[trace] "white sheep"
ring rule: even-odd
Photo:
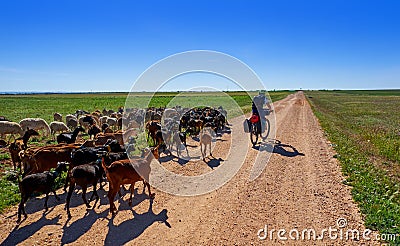
[[[67,114],[69,115],[66,115],[66,123],[71,119],[75,119],[77,122],[77,117],[71,114]]]
[[[4,138],[4,135],[9,134],[13,135],[15,134],[19,134],[21,137],[24,133],[24,132],[20,125],[21,124],[19,124],[15,122],[4,121],[0,121],[0,132],[1,138]]]
[[[70,129],[75,129],[78,125],[78,120],[73,118],[69,118],[71,119],[68,119],[66,123],[67,127],[72,128]]]
[[[115,130],[115,127],[117,127],[117,120],[118,122],[117,118],[114,118],[108,117],[106,122],[110,127],[113,126]]]
[[[107,123],[108,116],[103,116],[99,118],[100,122],[101,125]]]
[[[54,121],[50,123],[51,134],[53,135],[54,134],[58,132],[64,132],[69,131],[69,128],[62,122],[56,121]]]
[[[50,128],[46,121],[44,119],[38,118],[26,118],[22,120],[19,123],[23,130],[25,130],[28,128],[36,130],[44,130],[46,136],[50,135]]]
[[[62,114],[56,112],[56,113],[53,114],[54,120],[54,121],[58,121],[62,122]]]

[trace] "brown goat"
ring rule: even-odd
[[[205,128],[200,132],[200,143],[201,151],[203,159],[204,162],[205,160],[206,154],[206,150],[208,144],[209,146],[210,152],[210,156],[212,156],[211,149],[212,136],[211,133],[211,128],[207,128],[209,127]],[[204,146],[204,152],[203,149],[203,144]]]
[[[159,156],[158,151],[158,145],[157,147],[151,148],[146,149],[145,153],[143,158],[139,158],[132,160],[127,159],[113,162],[110,166],[107,167],[103,157],[102,165],[106,173],[107,178],[109,181],[109,190],[108,195],[110,206],[110,212],[114,215],[117,210],[114,203],[114,199],[116,195],[120,189],[121,185],[127,184],[131,184],[131,192],[129,200],[129,205],[132,206],[132,196],[134,189],[134,184],[138,181],[143,181],[148,189],[149,195],[152,199],[156,195],[151,193],[149,183],[145,180],[148,180],[151,169],[150,168],[150,164],[153,159],[154,158],[158,159]],[[135,170],[140,169],[140,174]],[[144,175],[145,177],[140,176]]]
[[[117,141],[120,145],[124,145],[122,132],[117,132],[115,133],[107,133],[103,134],[101,133],[96,136],[95,143],[96,146],[100,145],[104,145],[109,139],[117,140]]]
[[[24,134],[22,137],[18,138],[12,143],[10,144],[9,149],[14,168],[14,170],[16,170],[16,166],[18,163],[18,167],[21,168],[21,159],[19,155],[19,152],[26,149],[28,141],[31,136],[35,136],[39,135],[37,131],[28,128],[28,129]]]
[[[68,144],[70,145],[53,146],[45,148],[41,148],[38,150],[29,150],[24,153],[21,159],[24,167],[24,172],[23,176],[30,174],[47,171],[51,169],[56,167],[58,162],[71,162],[71,153],[73,149],[79,148],[79,145],[73,144]]]

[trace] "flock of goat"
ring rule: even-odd
[[[23,119],[18,123],[9,121],[4,118],[0,119],[0,133],[3,139],[6,134],[21,135],[8,145],[15,170],[18,166],[22,180],[18,176],[21,199],[18,210],[18,224],[21,220],[21,214],[27,217],[24,206],[29,197],[38,192],[46,194],[45,203],[46,211],[49,192],[53,192],[58,200],[54,187],[55,180],[63,171],[67,172],[64,188],[65,192],[69,186],[66,202],[67,215],[71,217],[69,206],[71,196],[78,184],[82,189],[82,198],[87,207],[90,207],[89,202],[96,198],[95,205],[99,198],[95,188],[100,180],[100,189],[105,175],[109,183],[108,198],[112,215],[116,212],[114,201],[116,195],[124,184],[130,184],[131,193],[129,203],[131,205],[134,186],[137,181],[141,181],[148,189],[150,198],[154,197],[148,182],[150,171],[150,162],[154,159],[159,159],[160,153],[172,154],[172,149],[175,145],[178,158],[183,146],[189,156],[186,144],[186,136],[199,136],[202,156],[204,161],[206,156],[206,147],[210,145],[210,153],[211,157],[211,144],[213,132],[223,129],[227,123],[227,112],[221,106],[217,109],[209,107],[188,109],[177,106],[173,108],[124,109],[121,107],[116,111],[111,110],[95,111],[91,113],[79,109],[73,114],[66,115],[64,124],[61,114],[55,113],[53,122],[47,124],[45,120],[38,118],[31,118]],[[28,140],[33,136],[39,135],[39,131],[56,139],[58,144],[49,145],[42,147],[28,147]],[[131,156],[131,151],[135,150],[135,145],[140,129],[145,129],[148,147],[143,149],[141,156]],[[86,132],[91,138],[83,143],[76,143],[79,132]],[[93,185],[93,194],[88,203],[86,197],[86,190],[89,185]]]

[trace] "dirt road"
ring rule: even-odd
[[[344,245],[366,243],[370,245],[376,242],[363,239],[364,226],[359,212],[350,195],[350,188],[344,185],[338,162],[333,157],[334,153],[324,135],[303,94],[299,92],[275,103],[277,131],[276,139],[278,140],[271,158],[264,172],[253,183],[248,180],[250,171],[258,150],[250,147],[245,163],[233,179],[216,191],[204,195],[192,197],[179,197],[156,191],[156,197],[151,207],[147,195],[142,195],[142,186],[138,184],[132,210],[127,203],[127,194],[119,205],[120,212],[112,219],[108,212],[108,200],[104,191],[100,191],[100,208],[86,210],[79,195],[73,195],[71,208],[72,218],[68,222],[63,203],[55,202],[54,196],[49,199],[49,205],[52,209],[46,214],[42,213],[43,199],[33,199],[27,206],[28,217],[14,232],[16,207],[3,214],[1,221],[0,241],[5,245],[14,245],[19,243],[25,245],[71,244],[76,245],[96,244],[119,245],[127,243],[129,245],[182,245],[186,244],[199,245],[248,245],[297,244]],[[345,232],[349,229],[357,229],[360,233],[360,240],[352,240],[352,234],[347,241]],[[308,239],[307,231],[302,239],[302,233],[304,229],[315,230],[317,237],[325,236],[323,240]],[[227,156],[220,144],[214,156],[223,159]],[[232,131],[239,131],[242,127],[241,121],[232,120]],[[279,235],[288,239],[278,239],[278,232],[281,228],[287,231]],[[337,235],[337,239],[329,239],[329,230],[331,226],[331,237]],[[190,170],[196,164],[188,164],[186,168]],[[168,166],[170,170],[178,167]],[[65,193],[60,198],[65,199]],[[291,239],[298,236],[298,240]],[[340,237],[340,228],[343,233]]]

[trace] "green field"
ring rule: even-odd
[[[352,196],[359,205],[367,227],[385,233],[400,234],[400,116],[399,112],[400,106],[400,90],[381,90],[377,91],[310,91],[306,92],[313,109],[321,124],[335,148],[342,166],[342,171],[346,177],[346,184],[352,186]],[[400,244],[400,236],[397,236],[396,244]]]
[[[76,110],[81,109],[91,112],[97,109],[101,110],[104,108],[116,110],[120,106],[124,106],[125,104],[127,93],[95,93],[91,94],[48,94],[26,95],[0,95],[0,116],[4,116],[10,120],[17,122],[24,118],[31,117],[37,117],[42,118],[49,122],[53,121],[53,113],[58,112],[65,116],[67,114],[74,113]],[[245,92],[228,92],[227,94],[233,98],[236,102],[245,112],[249,112],[251,108],[251,100]],[[163,92],[156,94],[149,105],[158,107],[165,106],[174,98],[177,93],[171,92]],[[272,101],[280,100],[292,92],[286,91],[277,91],[269,93]],[[191,93],[190,101],[196,102],[200,98],[208,97],[213,99],[213,93],[202,93]],[[143,97],[150,97],[151,93],[136,93],[135,100],[143,100]]]
[[[127,93],[95,93],[91,94],[42,94],[20,95],[0,95],[0,116],[5,116],[8,120],[19,122],[22,118],[37,117],[45,119],[48,123],[52,121],[54,112],[58,112],[65,116],[66,114],[73,113],[78,109],[82,109],[91,112],[97,109],[101,110],[104,108],[116,110],[120,106],[124,106],[125,104]],[[3,172],[0,176],[0,212],[9,206],[18,203],[20,199],[17,182],[10,173],[5,175]],[[211,106],[218,106],[218,104],[226,101],[223,97],[215,97],[215,93],[205,93],[195,92],[190,94],[190,100],[186,100],[196,105],[200,101],[204,101],[204,96]],[[228,92],[227,94],[232,97],[244,112],[250,112],[251,108],[251,99],[246,92]],[[169,92],[158,93],[153,97],[149,106],[164,107],[179,93]],[[0,170],[7,171],[11,169],[9,165],[5,166],[3,161],[10,159],[7,148],[0,149]],[[292,92],[286,91],[270,92],[271,101],[276,101],[284,98]],[[140,102],[152,95],[152,93],[136,93],[134,99]],[[31,143],[35,145],[44,145],[46,141],[38,143]],[[257,92],[251,92],[252,96]],[[62,184],[59,179],[59,186]],[[41,138],[38,140],[47,140]]]

